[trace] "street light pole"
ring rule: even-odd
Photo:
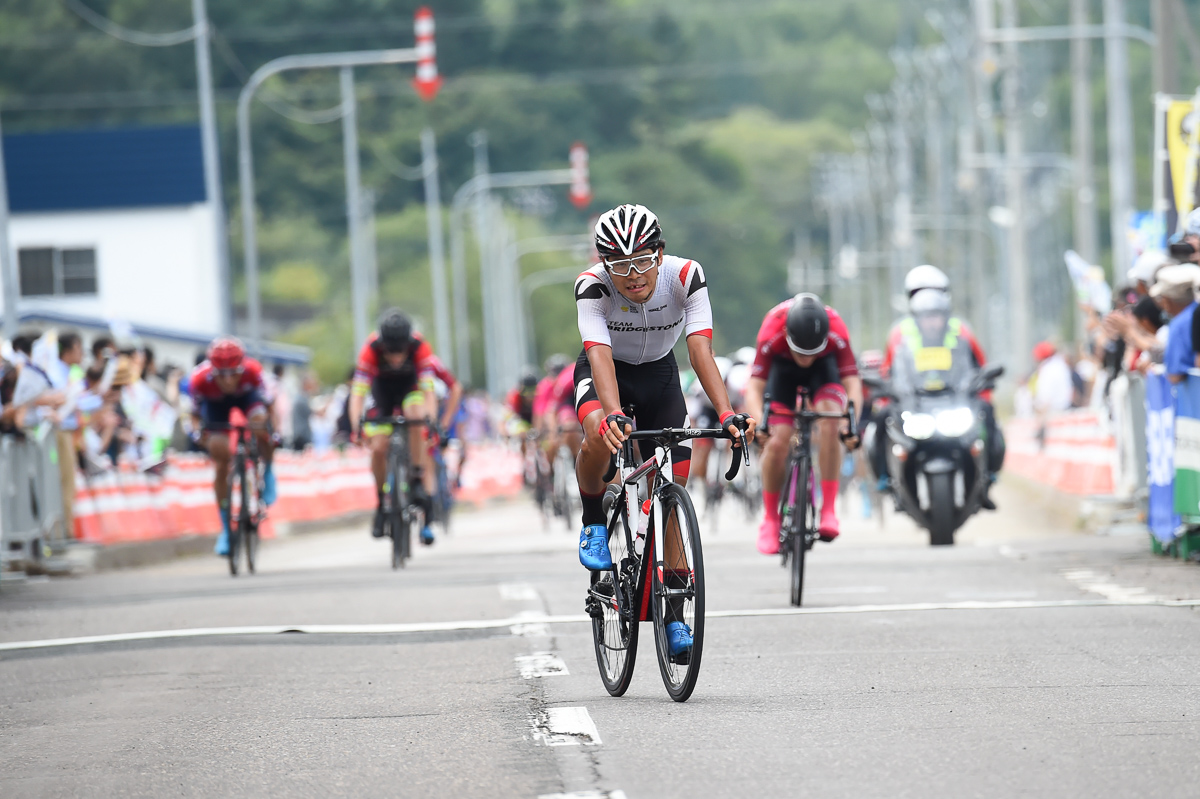
[[[219,148],[210,55],[210,33],[205,0],[192,0],[195,36],[194,40],[205,190],[213,216],[214,254],[217,264],[219,329],[222,334],[233,334],[231,277],[229,243],[227,233],[226,212],[221,184]]]
[[[1092,45],[1091,40],[1081,37],[1072,37],[1070,47],[1072,86],[1072,129],[1074,193],[1074,247],[1087,262],[1095,265],[1099,256],[1095,214],[1092,114],[1090,87],[1090,57]],[[1070,18],[1073,29],[1080,31],[1088,24],[1088,0],[1070,0]]]
[[[4,309],[3,330],[5,337],[10,339],[17,334],[19,326],[18,293],[18,283],[13,264],[9,238],[9,213],[8,196],[4,155],[2,126],[0,126],[0,288],[3,292],[3,301]]]
[[[1025,172],[1023,131],[1020,102],[1018,44],[1010,39],[1004,43],[1004,72],[1002,92],[1005,144],[1005,177],[1006,203],[1011,215],[1009,230],[1008,295],[1008,313],[1013,345],[1012,358],[1020,374],[1031,358],[1028,304],[1029,300],[1026,228],[1024,215],[1025,195]],[[1014,30],[1018,27],[1016,0],[1002,0],[1002,17],[1005,30]]]
[[[364,246],[362,225],[363,219],[357,128],[357,108],[352,67],[341,67],[340,72],[340,85],[342,104],[342,122],[344,145],[344,157],[351,285],[352,320],[354,335],[354,345],[356,349],[365,341],[369,325],[367,321],[367,274],[363,256]]]
[[[524,363],[518,363],[517,368],[536,362],[533,322],[533,316],[528,312],[530,295],[532,291],[551,282],[567,282],[580,274],[575,268],[544,270],[524,278],[520,278],[520,261],[524,256],[535,253],[561,251],[588,247],[592,237],[585,235],[560,235],[533,238],[513,242],[505,251],[505,262],[512,264],[513,276],[518,283],[517,302],[517,332],[520,336],[519,345],[513,348]]]
[[[1105,46],[1105,60],[1107,91],[1107,117],[1110,194],[1110,220],[1112,244],[1114,280],[1120,280],[1128,271],[1130,263],[1127,229],[1133,209],[1133,168],[1131,105],[1126,38],[1119,33],[1125,26],[1124,0],[1104,0]]]
[[[446,279],[438,164],[435,135],[432,127],[425,127],[421,133],[422,157],[432,289],[434,305],[436,343],[438,348],[452,364],[452,368],[460,366],[453,361],[453,347]]]
[[[481,173],[464,183],[455,193],[451,203],[450,230],[453,310],[456,323],[456,368],[461,379],[469,383],[471,379],[468,297],[468,284],[465,260],[464,218],[468,204],[477,199],[479,194],[487,194],[491,189],[512,188],[552,185],[566,185],[572,183],[572,171],[568,169],[502,173]],[[491,299],[485,293],[482,299],[485,307]],[[481,250],[481,271],[485,256]],[[489,334],[485,325],[485,337]],[[481,273],[481,282],[485,279]]]
[[[250,105],[255,93],[268,78],[285,71],[303,69],[336,68],[388,64],[412,63],[418,61],[418,51],[413,48],[300,55],[287,56],[275,59],[258,68],[251,76],[239,94],[237,116],[239,155],[239,181],[241,196],[248,316],[248,336],[251,347],[259,348],[262,340],[261,319],[261,298],[259,289],[253,166],[250,132]]]

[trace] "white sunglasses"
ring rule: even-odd
[[[643,274],[656,265],[657,259],[657,253],[645,256],[615,261],[605,259],[604,264],[615,276],[628,277],[634,270],[639,274]]]

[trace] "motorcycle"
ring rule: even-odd
[[[931,378],[928,371],[894,375],[891,381],[868,377],[863,381],[876,397],[890,402],[868,429],[864,443],[868,448],[877,444],[870,438],[882,435],[887,473],[897,507],[929,531],[931,546],[953,545],[956,530],[981,508],[989,486],[985,404],[979,395],[993,388],[997,379],[1004,373],[1003,365],[993,364],[980,369],[948,369]]]

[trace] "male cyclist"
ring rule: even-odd
[[[574,288],[583,349],[576,362],[573,376],[576,412],[586,434],[577,463],[577,476],[583,510],[579,554],[583,566],[597,571],[613,568],[603,510],[604,473],[631,431],[635,420],[645,430],[689,425],[676,361],[671,349],[684,333],[691,365],[717,411],[720,424],[734,436],[753,435],[755,420],[732,410],[711,348],[712,316],[703,268],[693,261],[665,254],[661,226],[656,216],[641,205],[624,204],[601,215],[595,226],[595,243],[601,262],[579,275]],[[676,618],[668,622],[669,650],[674,657],[690,651],[692,630],[669,608]],[[686,486],[691,449],[686,443],[671,450],[676,482]],[[663,558],[669,565],[679,559],[679,539],[667,535]],[[643,444],[643,457],[653,450]],[[624,409],[633,405],[632,419]]]
[[[968,349],[977,369],[987,364],[985,353],[971,329],[964,320],[950,314],[949,280],[943,271],[932,265],[924,264],[911,269],[904,280],[909,302],[909,314],[894,325],[889,333],[886,350],[880,372],[884,378],[888,378],[898,349],[920,338],[915,303],[919,293],[923,301],[924,315],[929,313],[940,314],[946,326],[946,346],[953,351],[960,340]],[[995,421],[994,409],[990,401],[990,392],[981,395],[988,449],[988,468],[993,482],[1002,466],[1006,448],[1002,433]],[[883,449],[886,435],[875,435],[871,461],[882,491],[890,488]],[[996,510],[996,504],[986,493],[981,502],[983,509]],[[877,430],[881,431],[883,426],[877,421]],[[885,414],[881,412],[879,420],[883,419]]]
[[[209,346],[206,359],[196,366],[189,379],[189,391],[194,403],[194,428],[201,431],[200,446],[208,451],[214,465],[214,486],[222,527],[214,550],[219,556],[229,553],[230,516],[229,471],[231,458],[230,437],[222,431],[213,436],[208,427],[214,425],[228,425],[231,411],[236,408],[244,414],[258,445],[260,456],[264,464],[263,483],[263,502],[269,506],[276,500],[276,482],[272,466],[274,444],[269,427],[269,408],[272,398],[267,390],[261,365],[257,360],[247,357],[241,342],[231,336],[215,339]]]
[[[779,501],[792,434],[795,402],[799,389],[806,388],[812,409],[821,412],[845,412],[849,400],[859,409],[862,404],[862,385],[847,328],[836,311],[823,305],[816,295],[803,292],[771,309],[764,319],[757,337],[757,353],[745,391],[746,409],[753,415],[764,413],[764,390],[771,395],[769,437],[765,442],[761,465],[765,517],[760,527],[757,547],[765,555],[779,552]],[[848,432],[848,421],[822,418],[816,425],[822,504],[819,526],[820,539],[829,543],[840,535],[836,504],[842,460],[840,437]],[[859,445],[857,439],[845,440],[851,450]]]
[[[447,429],[455,416],[462,387],[435,356],[430,346],[413,328],[407,315],[394,307],[382,315],[378,331],[369,336],[359,354],[348,404],[348,413],[353,437],[357,437],[360,424],[371,451],[371,466],[377,489],[378,503],[371,534],[378,538],[384,537],[384,497],[389,488],[387,480],[387,456],[391,425],[372,423],[370,419],[396,415],[397,408],[406,419],[434,419],[438,409],[433,380],[435,376],[447,385],[450,394],[441,415],[440,424]],[[409,450],[412,468],[413,500],[424,507],[426,522],[420,536],[422,544],[429,545],[435,541],[430,521],[433,517],[434,472],[428,446],[429,437],[426,428],[414,425],[409,428]],[[364,407],[368,418],[363,422]]]

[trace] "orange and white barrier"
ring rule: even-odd
[[[1007,447],[1004,469],[1025,478],[1077,495],[1113,495],[1118,456],[1116,440],[1107,417],[1101,412],[1080,409],[1053,415],[1043,422],[1032,418],[1013,419],[1004,427]]]
[[[76,477],[75,536],[80,540],[104,545],[218,533],[221,527],[212,491],[213,473],[211,462],[204,455],[182,454],[170,456],[163,476],[149,475],[127,467],[92,478]],[[264,538],[274,537],[273,522],[323,521],[374,508],[376,500],[368,453],[358,448],[344,452],[309,453],[277,452],[274,460],[278,494],[261,532]],[[475,502],[516,495],[522,488],[521,456],[499,446],[485,445],[468,449],[457,500]]]

